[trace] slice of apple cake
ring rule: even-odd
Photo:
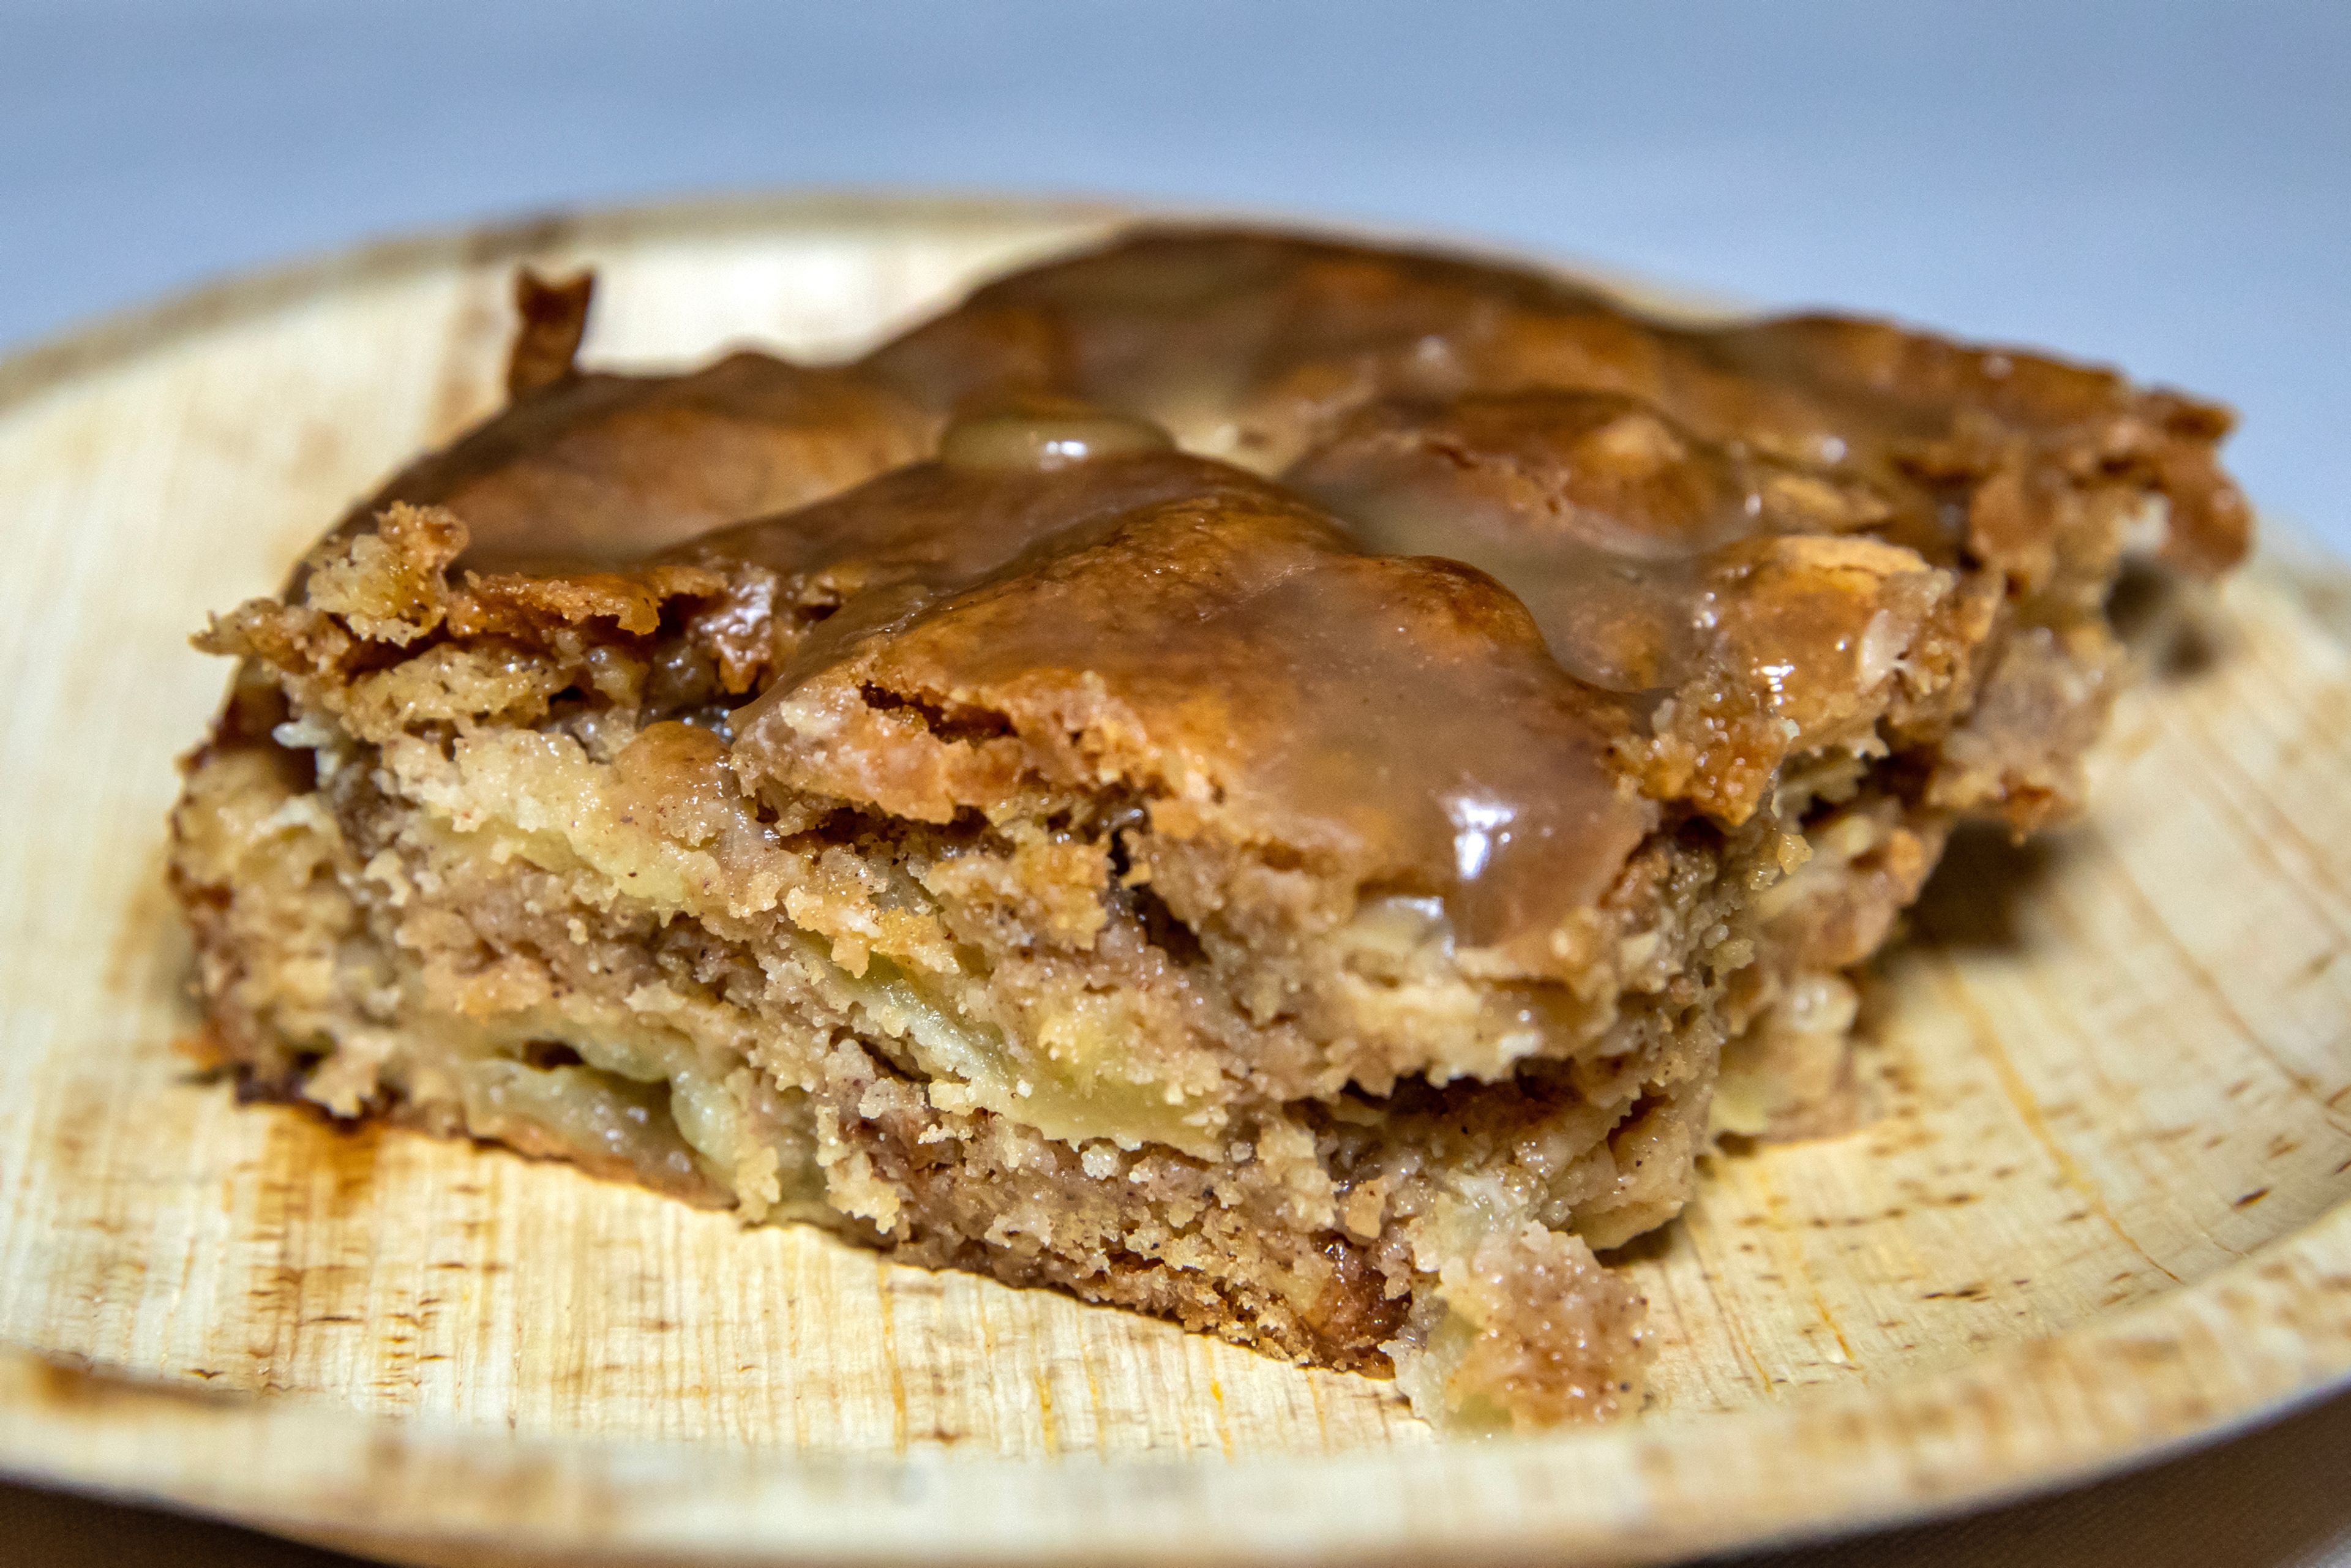
[[[1535,1426],[1638,1404],[1642,1304],[1599,1254],[1672,1218],[1713,1138],[1833,1121],[1855,1001],[1845,973],[1882,945],[1962,817],[2031,828],[2068,809],[2123,664],[2102,608],[2127,551],[2210,574],[2242,553],[2246,511],[2213,461],[2225,413],[2103,373],[1842,319],[1676,329],[1533,273],[1272,234],[1151,232],[998,283],[854,366],[813,370],[744,355],[688,377],[622,380],[573,371],[586,291],[528,284],[509,410],[402,476],[326,538],[287,591],[221,617],[199,641],[241,671],[175,811],[174,882],[196,930],[212,1049],[256,1091],[561,1158],[754,1218],[810,1219],[893,1252],[1164,1315],[1280,1355],[1397,1378],[1423,1413],[1470,1426]]]

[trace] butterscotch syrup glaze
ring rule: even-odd
[[[841,607],[803,633],[762,695],[734,716],[737,771],[924,821],[998,812],[1029,791],[1123,789],[1145,807],[1156,831],[1306,863],[1346,884],[1446,899],[1466,936],[1493,942],[1552,928],[1598,897],[1656,816],[1620,785],[1606,749],[1625,721],[1616,705],[1562,674],[1520,603],[1485,576],[1443,560],[1364,555],[1333,522],[1268,483],[1216,462],[1149,448],[1149,434],[1096,431],[1097,446],[1141,446],[1055,466],[945,462],[905,468],[799,515],[726,530],[679,551],[687,562],[776,571],[803,608]],[[951,455],[984,441],[1038,449],[994,414],[991,432],[948,432]]]
[[[1561,664],[1578,678],[1610,691],[1632,693],[1676,686],[1689,674],[1699,636],[1694,608],[1722,548],[1761,532],[1801,531],[1814,514],[1793,508],[1780,466],[1749,454],[1718,448],[1673,425],[1648,405],[1612,393],[1549,390],[1470,397],[1428,409],[1375,402],[1342,421],[1333,437],[1311,452],[1285,476],[1289,486],[1345,517],[1364,546],[1385,553],[1452,556],[1489,572],[1526,601]],[[1864,501],[1862,521],[1884,516]]]
[[[2154,518],[2171,562],[2216,570],[2244,549],[2246,509],[2213,460],[2225,413],[2108,374],[1857,322],[1809,318],[1700,330],[1656,325],[1585,289],[1499,267],[1257,234],[1152,234],[1001,281],[847,371],[814,371],[740,355],[695,376],[651,382],[576,375],[538,351],[516,409],[386,491],[451,507],[475,530],[466,566],[535,559],[598,570],[657,551],[731,584],[697,622],[730,687],[754,698],[734,716],[734,766],[741,776],[925,821],[992,814],[1041,790],[1131,793],[1159,832],[1378,893],[1443,896],[1469,940],[1499,943],[1549,930],[1603,894],[1642,835],[1671,814],[1740,822],[1759,808],[1787,756],[1828,746],[1923,747],[1916,773],[1996,665],[1999,629],[2022,622],[2080,643],[2130,530]],[[841,489],[826,501],[674,543],[715,521]]]
[[[2066,651],[2055,685],[2095,693],[2112,664],[2101,603],[2126,545],[2150,535],[2173,566],[2210,573],[2244,553],[2250,517],[2214,455],[2230,420],[2221,409],[2033,355],[1964,347],[1886,324],[1813,316],[1693,329],[1649,320],[1595,292],[1532,274],[1448,257],[1375,251],[1280,235],[1155,232],[1002,280],[870,357],[866,368],[944,411],[1027,389],[1081,398],[1164,424],[1182,444],[1273,476],[1343,520],[1367,549],[1449,556],[1489,570],[1530,605],[1558,662],[1583,682],[1628,696],[1661,734],[1638,768],[1647,792],[1736,822],[1757,808],[1781,759],[1825,744],[1902,745],[1940,737],[1983,691],[2014,697],[2034,683],[2000,664],[2011,627]],[[1993,808],[2021,828],[2062,807],[2070,758],[1960,782],[1932,755],[1936,797]],[[2033,737],[2010,732],[1974,746],[1970,756],[2027,757]],[[2040,726],[2035,702],[2001,700],[1994,709]]]
[[[2226,411],[2167,392],[2140,391],[2116,374],[2016,352],[1970,348],[1876,321],[1799,316],[1694,330],[1651,321],[1594,291],[1539,274],[1455,258],[1247,232],[1145,231],[1100,252],[1025,271],[980,289],[960,308],[876,351],[866,367],[938,407],[1022,388],[1061,392],[1155,421],[1184,445],[1271,475],[1290,466],[1354,410],[1384,397],[1438,404],[1467,394],[1564,389],[1631,397],[1707,440],[1878,488],[1896,515],[1886,526],[1940,563],[2007,519],[1970,519],[1971,488],[2004,476],[2129,482],[2162,493],[2171,504],[2168,557],[2191,570],[2220,570],[2243,553],[2248,511],[2213,457],[2230,422]]]
[[[1872,486],[1699,438],[1645,404],[1614,393],[1546,390],[1468,396],[1434,407],[1378,403],[1359,411],[1290,470],[1288,485],[1351,520],[1353,536],[1374,550],[1450,555],[1491,573],[1526,602],[1562,667],[1590,685],[1629,696],[1637,710],[1665,724],[1704,713],[1708,752],[1693,768],[1649,779],[1651,789],[1736,822],[1754,808],[1770,772],[1787,754],[1860,740],[1883,721],[1896,730],[1922,701],[1947,716],[1970,672],[1949,657],[1979,643],[1993,622],[1996,586],[1965,581],[1913,549],[1886,539],[1902,516]]]

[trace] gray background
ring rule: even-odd
[[[893,183],[1181,198],[1416,223],[1574,253],[1772,304],[1836,303],[1992,338],[2048,343],[2235,402],[2246,415],[2236,464],[2261,502],[2351,549],[2351,6],[2337,0],[2165,0],[2139,5],[1886,0],[1618,0],[1614,4],[1010,0],[838,0],[827,5],[406,0],[0,0],[0,348],[219,271],[409,227],[559,204],[769,184]]]

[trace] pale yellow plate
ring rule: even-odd
[[[742,339],[803,354],[844,354],[996,270],[1114,224],[1107,210],[1003,202],[790,197],[598,216],[395,246],[202,292],[16,359],[0,379],[0,1472],[176,1502],[416,1561],[1109,1560],[1648,1558],[1916,1515],[2076,1478],[2241,1424],[2351,1375],[2351,667],[2310,574],[2262,561],[2196,611],[2199,630],[2123,707],[2100,765],[2093,819],[2028,852],[1966,840],[1887,975],[1867,1072],[1877,1120],[1853,1136],[1716,1161],[1697,1207],[1635,1263],[1660,1340],[1655,1410],[1638,1421],[1534,1440],[1438,1446],[1384,1384],[1297,1370],[1144,1320],[962,1276],[905,1270],[802,1229],[756,1229],[551,1166],[402,1134],[342,1134],[286,1108],[243,1108],[176,1059],[188,953],[161,886],[162,813],[226,673],[185,646],[206,612],[269,588],[325,522],[398,462],[494,406],[513,264],[594,262],[604,280],[589,354],[602,363],[676,363]]]

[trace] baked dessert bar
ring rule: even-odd
[[[1846,975],[1885,941],[1962,818],[2030,830],[2077,805],[2082,761],[2125,668],[2103,607],[2126,558],[2209,576],[2245,550],[2247,510],[2214,461],[2225,413],[2103,372],[1831,317],[1677,327],[1535,272],[1271,233],[1148,231],[998,282],[852,366],[812,370],[746,355],[674,380],[590,377],[572,368],[587,293],[525,280],[511,408],[399,477],[327,537],[287,591],[222,616],[198,641],[240,671],[176,810],[172,878],[196,931],[212,1051],[257,1092],[518,1147],[759,1218],[814,1220],[893,1253],[1160,1314],[1287,1357],[1395,1377],[1424,1414],[1468,1427],[1533,1427],[1638,1405],[1642,1303],[1601,1254],[1673,1218],[1715,1139],[1834,1125],[1855,999]]]

